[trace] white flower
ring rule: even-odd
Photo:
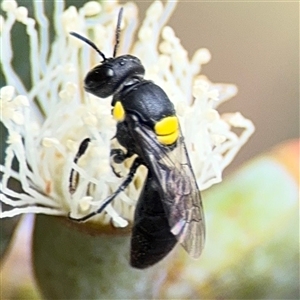
[[[83,91],[83,77],[99,60],[98,54],[85,44],[69,35],[69,31],[75,31],[90,38],[106,56],[112,55],[115,42],[115,28],[120,5],[115,2],[88,2],[78,10],[74,7],[64,8],[64,1],[55,1],[53,21],[56,34],[53,44],[49,45],[49,21],[45,15],[42,1],[33,1],[35,10],[35,19],[29,17],[26,8],[17,6],[16,1],[4,0],[1,5],[7,16],[1,19],[2,68],[8,85],[1,90],[1,120],[8,131],[8,135],[5,162],[0,168],[3,175],[1,186],[1,202],[12,206],[12,210],[1,212],[2,218],[30,212],[67,216],[69,212],[73,216],[83,216],[99,207],[102,201],[118,187],[122,180],[114,175],[109,164],[110,140],[114,136],[116,124],[111,115],[111,99],[100,99],[87,94]],[[124,11],[119,55],[129,53],[140,58],[146,70],[146,79],[150,79],[163,88],[173,102],[177,111],[194,171],[201,191],[222,180],[222,170],[230,163],[237,152],[255,130],[253,124],[239,113],[220,115],[216,109],[219,104],[235,95],[238,89],[232,84],[212,84],[207,78],[199,75],[201,65],[210,61],[210,52],[206,49],[198,49],[190,61],[187,53],[171,28],[165,25],[175,6],[175,1],[168,1],[165,6],[159,1],[154,1],[151,5],[141,26],[138,31],[138,39],[134,44],[134,34],[137,28],[137,7],[131,2],[123,5]],[[107,224],[112,220],[115,226],[124,227],[132,220],[136,202],[140,192],[146,172],[145,168],[140,168],[133,183],[112,204],[107,206],[105,212],[90,220]],[[27,91],[12,65],[13,51],[11,43],[11,29],[17,21],[25,25],[29,40],[32,88]],[[77,166],[73,161],[81,141],[89,136],[92,140],[87,152],[80,159]],[[69,192],[69,178],[72,167],[78,172],[79,178],[76,191],[72,196]],[[23,192],[16,192],[8,185],[12,178],[20,182]],[[14,170],[11,164],[15,158],[18,163],[18,169]],[[235,127],[241,128],[239,136],[231,129]],[[122,167],[122,173],[128,172],[128,164]]]

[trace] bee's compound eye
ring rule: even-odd
[[[115,83],[116,72],[114,71],[113,67],[106,65],[101,65],[97,66],[89,72],[88,73],[84,81],[84,87],[86,91],[92,94],[101,98],[104,98],[109,96],[113,94],[116,88]]]
[[[98,85],[99,84],[104,83],[108,80],[109,80],[116,75],[113,69],[109,67],[105,67],[101,66],[95,68],[88,73],[85,80],[85,84],[88,85],[94,84]]]

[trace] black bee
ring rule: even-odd
[[[84,82],[84,87],[86,91],[98,97],[103,98],[113,95],[112,104],[112,113],[117,122],[117,128],[115,137],[124,150],[120,149],[111,149],[111,158],[114,163],[121,163],[129,157],[136,156],[124,181],[114,193],[105,200],[103,205],[97,210],[81,218],[71,220],[84,221],[102,212],[107,205],[122,191],[131,183],[136,171],[141,164],[147,167],[148,173],[136,207],[132,231],[131,244],[130,264],[136,268],[146,268],[158,262],[171,251],[178,241],[189,254],[195,258],[199,257],[203,248],[205,236],[205,224],[201,197],[191,165],[174,107],[165,92],[158,86],[151,81],[144,79],[145,69],[137,57],[130,55],[116,56],[119,41],[122,12],[122,8],[119,13],[116,32],[116,42],[112,58],[106,58],[93,42],[76,33],[72,32],[70,34],[85,42],[95,49],[103,59],[102,63],[93,68],[86,76]],[[74,160],[76,164],[78,158],[83,155],[91,139],[87,138],[82,143]],[[75,191],[74,169],[70,176],[70,193]]]

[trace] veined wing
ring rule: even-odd
[[[137,121],[136,117],[132,116],[133,121],[131,129],[134,137],[139,144],[144,156],[150,170],[156,177],[162,193],[163,205],[167,215],[171,231],[184,248],[192,257],[196,258],[200,256],[204,245],[205,235],[205,224],[202,203],[200,194],[190,162],[182,134],[181,133],[175,145],[169,146],[165,146],[159,143],[154,132],[148,127]]]

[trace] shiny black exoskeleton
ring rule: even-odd
[[[131,55],[125,55],[118,57],[105,59],[102,64],[98,65],[89,71],[84,81],[84,87],[86,91],[92,94],[101,98],[105,98],[114,94],[124,86],[129,86],[143,79],[145,72],[145,70],[141,63],[139,59]]]
[[[103,58],[103,62],[89,71],[84,81],[84,87],[86,91],[98,97],[103,98],[113,95],[112,104],[112,113],[117,122],[117,129],[115,137],[124,150],[120,149],[111,149],[111,156],[114,163],[121,163],[133,155],[137,155],[124,182],[104,203],[99,209],[79,219],[71,219],[79,221],[84,221],[103,211],[106,206],[122,191],[130,184],[138,167],[142,165],[147,167],[148,173],[136,207],[132,231],[130,264],[135,268],[144,268],[155,264],[168,254],[178,241],[194,257],[199,257],[204,241],[204,219],[201,199],[194,174],[192,170],[173,104],[163,90],[152,82],[144,79],[145,70],[139,59],[131,55],[126,55],[115,57],[119,40],[120,25],[122,9],[119,14],[114,54],[114,58],[106,58],[102,52],[90,41],[76,33],[71,34],[87,43],[97,51]],[[74,161],[84,154],[90,140],[88,137],[82,143]],[[74,193],[75,185],[72,171],[70,178],[70,191]]]

